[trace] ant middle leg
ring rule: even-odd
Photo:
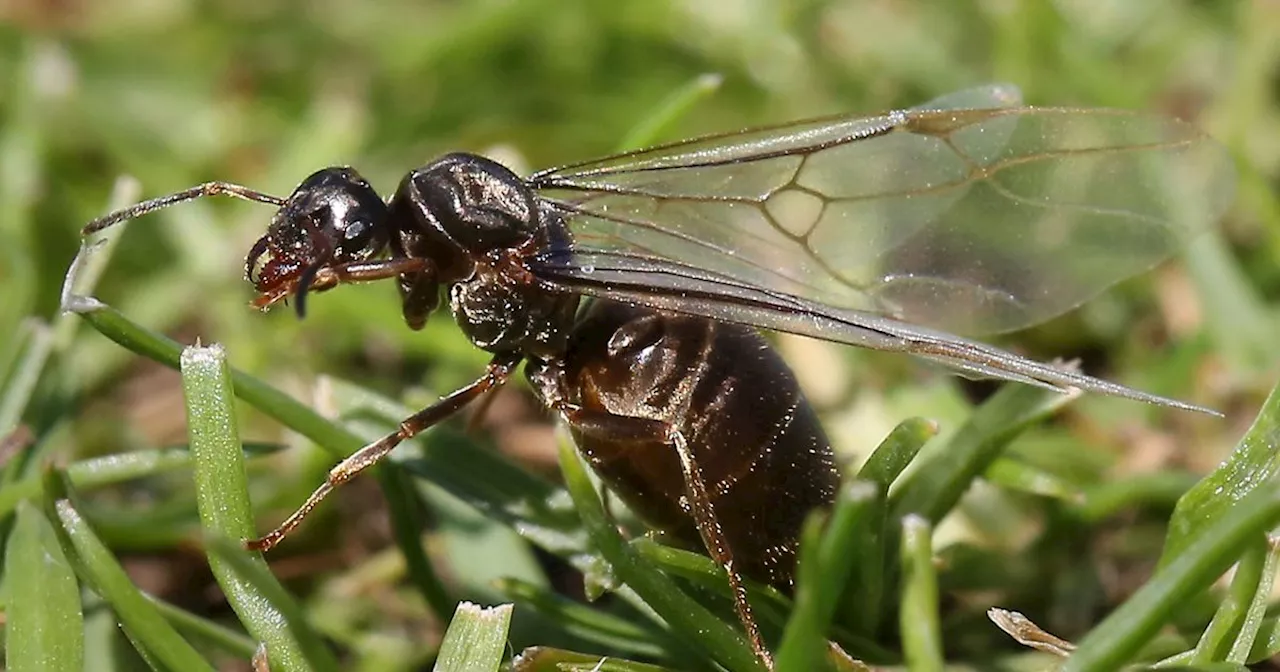
[[[293,514],[272,531],[260,538],[246,541],[245,548],[267,552],[292,532],[315,507],[336,488],[378,462],[404,441],[411,438],[453,415],[485,393],[504,384],[524,357],[518,353],[502,353],[494,356],[483,376],[432,405],[401,421],[397,430],[358,450],[331,469],[326,479]]]

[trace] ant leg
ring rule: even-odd
[[[737,616],[747,634],[756,655],[769,670],[773,669],[772,656],[765,647],[748,600],[743,578],[736,568],[732,552],[714,510],[705,479],[682,432],[675,426],[665,421],[648,418],[616,415],[602,411],[588,410],[559,400],[554,407],[573,428],[585,434],[613,441],[627,442],[662,441],[675,449],[679,458],[686,488],[688,507],[705,546],[712,559],[723,567],[728,577]]]
[[[333,468],[326,479],[298,509],[276,528],[263,537],[245,542],[246,549],[266,552],[270,550],[302,522],[305,517],[333,490],[383,458],[402,442],[422,432],[449,417],[486,392],[503,385],[524,357],[518,353],[495,354],[483,376],[432,405],[401,421],[397,430],[355,452]]]
[[[484,395],[473,408],[472,413],[468,419],[466,426],[466,434],[476,434],[480,429],[498,393],[498,388],[494,388],[490,393]]]
[[[398,277],[404,274],[430,272],[430,262],[422,258],[393,258],[384,260],[357,262],[319,269],[311,286],[312,291],[328,290],[340,284],[368,282]],[[295,289],[295,283],[291,282],[261,294],[251,302],[254,307],[265,310],[279,301],[292,295]]]
[[[392,259],[364,262],[357,262],[331,267],[320,272],[318,278],[330,273],[334,278],[334,284],[374,281],[396,277],[406,273],[426,271],[430,268],[430,262],[423,258],[392,258]]]

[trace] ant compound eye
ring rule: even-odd
[[[367,221],[357,220],[348,224],[344,232],[343,237],[345,241],[357,244],[368,238],[368,233],[371,226]]]
[[[371,220],[362,218],[350,221],[341,231],[341,239],[338,243],[338,251],[340,256],[364,258],[377,253],[383,245],[377,234],[377,228]]]

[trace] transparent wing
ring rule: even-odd
[[[709,306],[720,298],[741,309],[740,293],[755,293],[783,311],[789,300],[813,314],[890,318],[889,323],[966,333],[1000,332],[1030,326],[1074,307],[1119,280],[1153,266],[1214,222],[1230,203],[1235,175],[1224,149],[1189,124],[1158,116],[1114,110],[1018,107],[1016,88],[995,86],[956,93],[914,109],[865,118],[838,117],[694,140],[537,174],[529,182],[564,216],[574,238],[569,249],[550,251],[531,265],[546,280],[602,295],[606,275],[610,290],[646,303],[724,318]],[[747,320],[741,321],[855,343],[848,334],[786,328],[777,316]]]

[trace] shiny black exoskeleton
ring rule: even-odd
[[[301,308],[306,292],[345,282],[397,277],[407,325],[421,329],[444,289],[455,321],[473,344],[495,354],[487,374],[473,384],[403,422],[399,431],[367,447],[335,469],[329,483],[291,519],[257,545],[271,547],[331,488],[379,459],[397,445],[503,383],[521,361],[541,400],[568,423],[584,456],[610,487],[646,522],[687,542],[699,543],[729,571],[739,615],[765,658],[740,578],[740,572],[788,591],[792,587],[799,530],[806,514],[833,501],[839,477],[826,436],[788,367],[753,328],[598,299],[578,316],[579,295],[543,287],[521,263],[529,254],[565,247],[571,237],[558,213],[534,196],[520,178],[492,160],[454,153],[408,174],[385,205],[366,181],[350,168],[330,168],[312,175],[295,190],[246,259],[249,277],[268,302],[292,294]]]

